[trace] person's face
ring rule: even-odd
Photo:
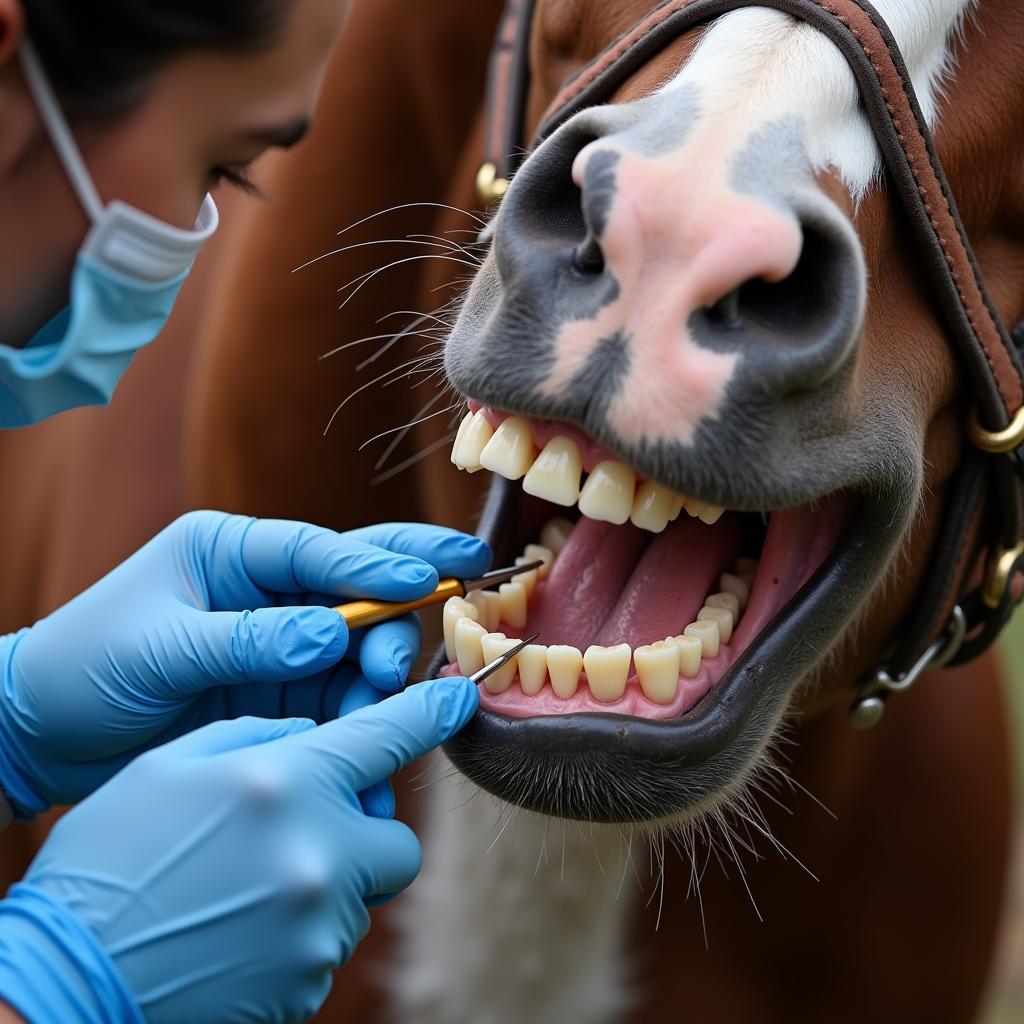
[[[327,60],[347,16],[350,0],[282,0],[291,7],[283,28],[264,49],[249,53],[193,51],[172,59],[154,75],[141,99],[122,115],[95,121],[73,121],[71,125],[103,202],[119,199],[172,224],[191,229],[205,193],[223,182],[244,185],[247,168],[268,148],[292,145],[303,136],[311,118]],[[52,149],[27,90],[13,105],[11,87],[4,96],[3,83],[18,66],[15,58],[7,58],[0,77],[0,129],[9,120],[24,127],[23,153],[0,152],[0,218],[6,227],[0,246],[0,343],[19,344],[18,333],[30,336],[65,304],[71,268],[89,224]],[[17,0],[0,0],[0,17],[5,6]]]

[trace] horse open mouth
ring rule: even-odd
[[[849,543],[846,538],[859,502],[845,491],[794,509],[734,512],[673,491],[625,464],[581,431],[565,423],[514,416],[473,402],[452,451],[453,462],[470,472],[489,467],[497,481],[482,529],[501,559],[545,560],[546,565],[493,592],[452,600],[445,611],[447,673],[472,673],[523,637],[539,631],[541,639],[514,663],[481,685],[481,711],[472,727],[448,748],[457,765],[492,792],[546,813],[596,820],[633,820],[677,815],[727,783],[719,767],[703,786],[692,775],[702,761],[726,758],[739,771],[751,743],[766,741],[811,653],[820,653],[820,637],[805,621],[823,595],[805,593]],[[668,798],[638,799],[621,780],[608,787],[603,778],[618,758],[633,780],[648,775],[652,757],[682,769],[689,779]],[[735,672],[768,644],[768,664],[786,685],[769,686],[763,658],[744,674]],[[724,714],[735,721],[712,741],[707,720]],[[742,744],[732,742],[759,714],[764,718]],[[696,732],[697,747],[683,739],[679,728]],[[588,763],[592,774],[578,791]]]
[[[452,598],[445,610],[445,639],[450,671],[472,674],[524,636],[540,632],[540,641],[480,686],[483,708],[516,718],[581,713],[605,713],[660,719],[677,717],[694,708],[823,563],[842,528],[846,503],[833,499],[796,509],[744,515],[678,494],[634,471],[578,430],[561,423],[513,417],[473,402],[452,457],[465,469],[491,468],[506,479],[521,480],[518,556],[523,563],[544,560],[544,569],[528,572],[495,592],[478,592],[466,600]]]

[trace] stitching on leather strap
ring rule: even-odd
[[[961,221],[954,211],[952,198],[944,187],[932,148],[928,146],[915,116],[911,118],[914,129],[925,147],[933,177],[926,183],[922,181],[921,172],[913,155],[909,150],[899,116],[893,108],[890,94],[883,80],[883,72],[858,28],[834,6],[821,0],[810,1],[846,26],[859,44],[874,70],[893,125],[919,189],[923,204],[945,259],[971,327],[985,356],[1001,394],[1009,417],[1024,401],[1024,393],[1019,376],[986,300],[977,269],[969,257]],[[976,313],[966,293],[959,269],[950,252],[950,244],[929,202],[929,193],[937,185],[961,250],[961,255],[970,268],[976,292],[975,298],[985,310],[985,331],[978,325]],[[895,56],[871,11],[867,9],[857,0],[850,0],[871,23],[882,40],[891,59]],[[904,98],[910,105],[911,97],[907,82],[894,61],[893,65],[902,86]],[[996,334],[998,359],[990,348],[991,338],[986,339],[985,334],[990,332]]]

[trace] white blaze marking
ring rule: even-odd
[[[750,136],[760,126],[790,114],[805,120],[810,158],[815,169],[835,168],[856,202],[863,198],[880,171],[880,156],[873,134],[859,105],[859,93],[853,74],[840,52],[822,32],[779,11],[751,7],[722,16],[707,32],[691,58],[663,91],[696,85],[701,97],[701,119],[738,118],[750,128],[745,132],[731,123],[730,134]],[[953,71],[952,44],[975,0],[874,0],[874,5],[889,26],[903,54],[927,122],[934,128],[944,80]]]

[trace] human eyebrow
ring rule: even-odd
[[[260,127],[252,129],[246,133],[247,138],[252,142],[264,145],[270,148],[289,149],[295,146],[309,133],[311,126],[310,120],[303,118],[284,125]]]

